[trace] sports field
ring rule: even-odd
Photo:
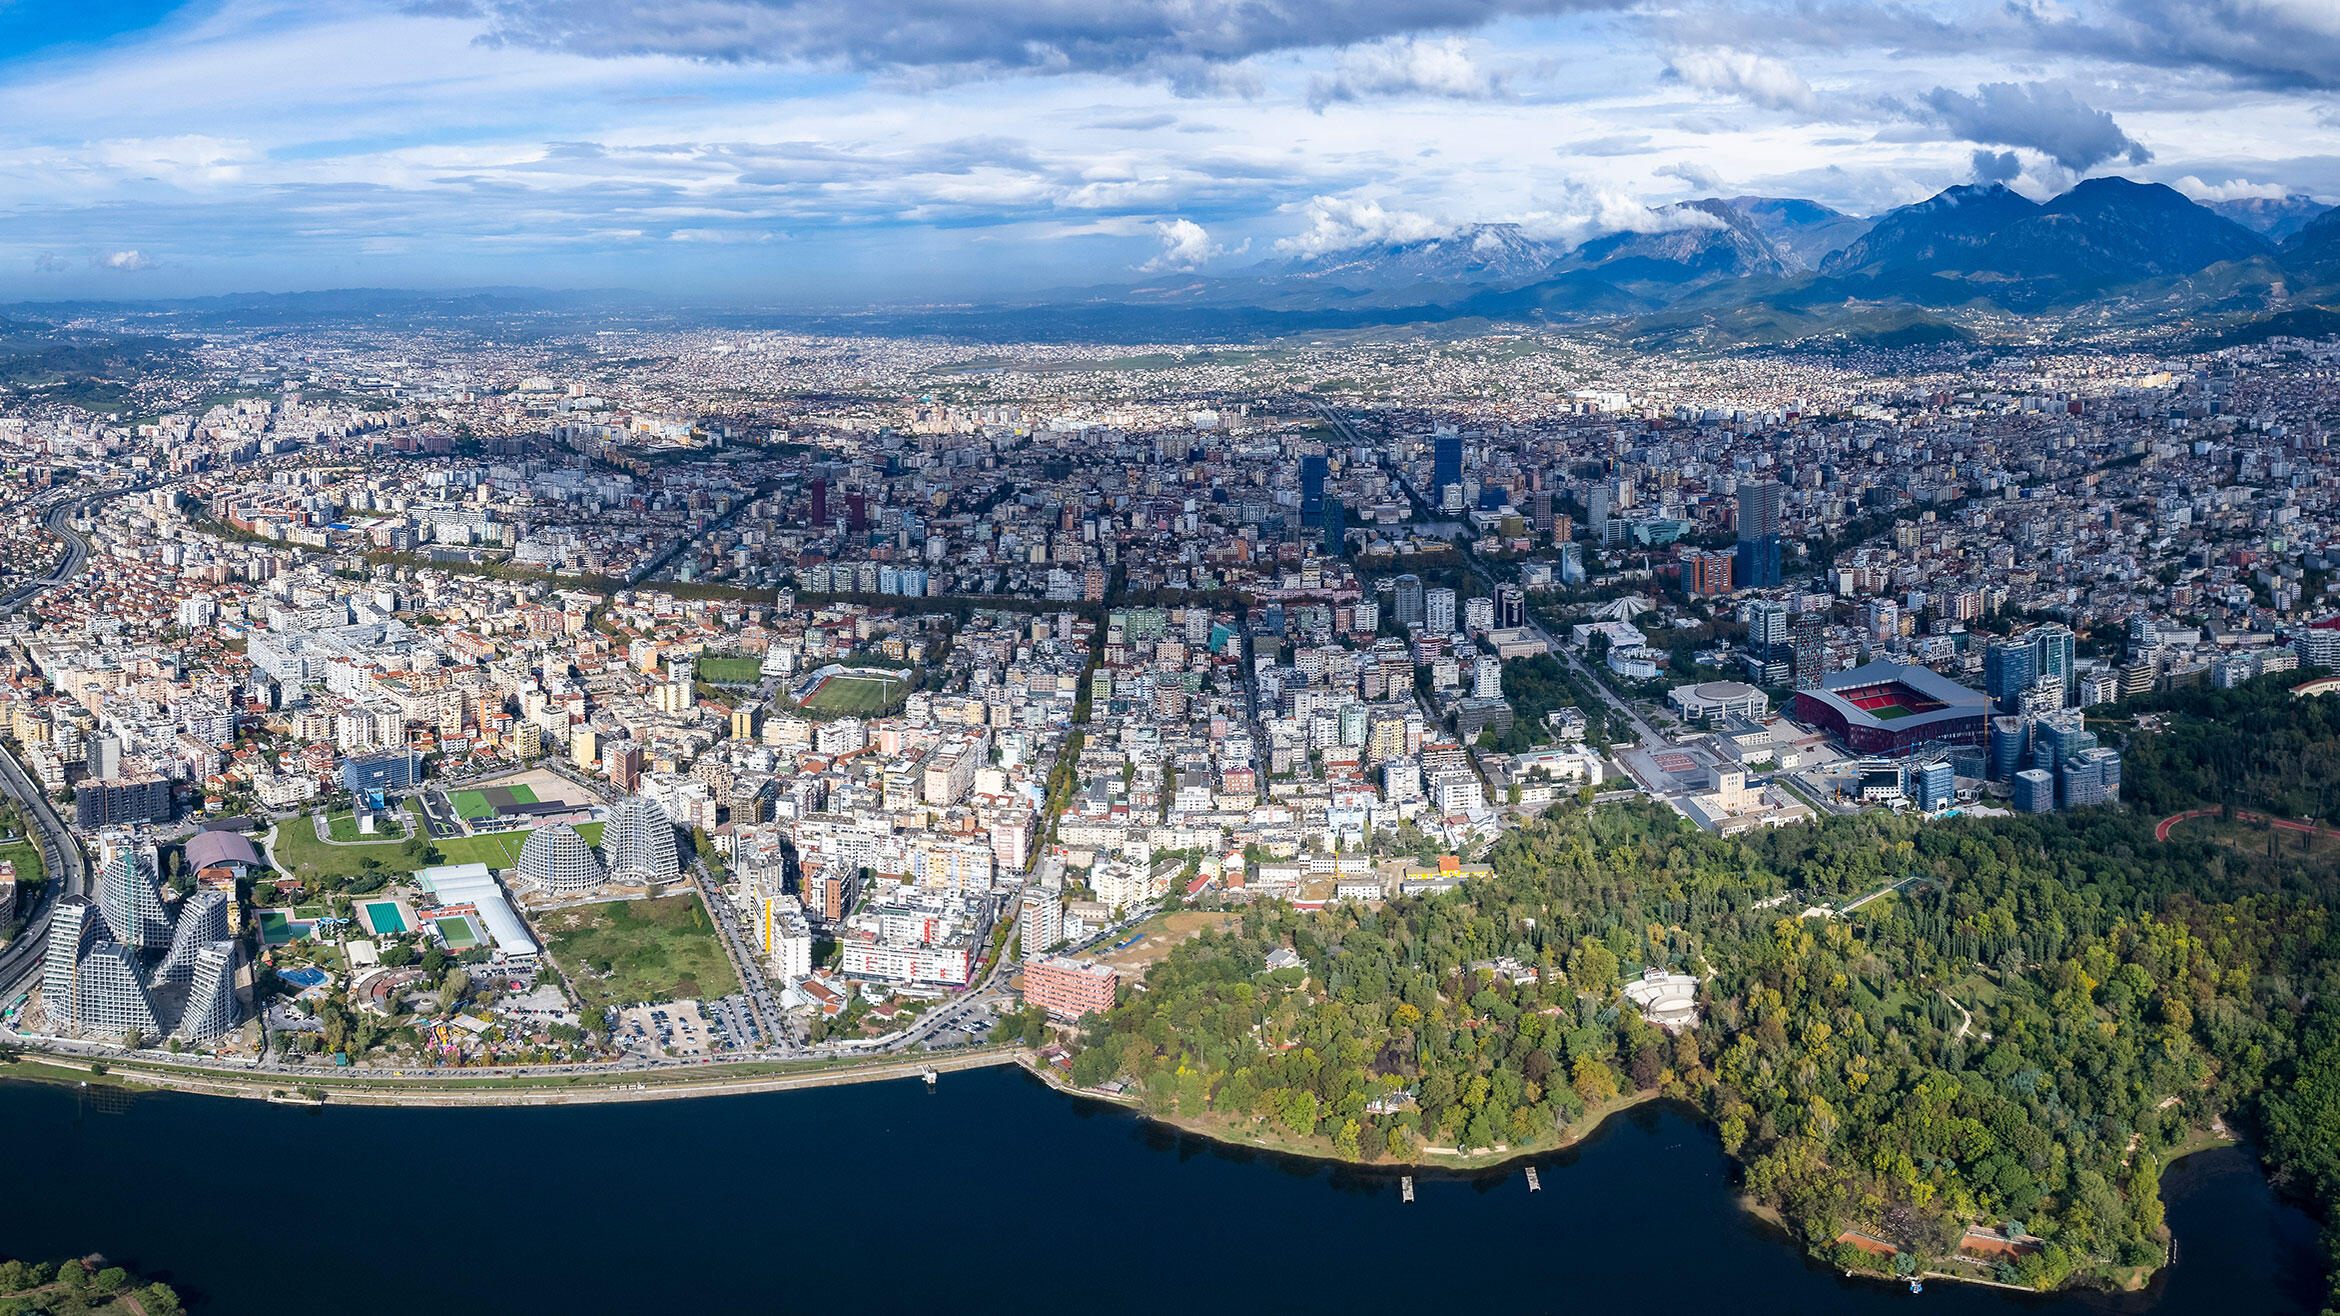
[[[1867,710],[1871,716],[1881,721],[1890,721],[1912,716],[1917,711],[1902,705],[1885,705]]]
[[[761,660],[753,657],[724,657],[702,656],[696,663],[696,672],[699,678],[712,684],[757,684],[761,679]]]
[[[483,863],[494,869],[507,869],[516,867],[527,833],[520,830],[474,836],[456,837],[435,841],[433,845],[446,864]]]
[[[459,951],[472,948],[478,944],[478,940],[474,935],[468,920],[461,917],[446,917],[435,920],[437,930],[450,949]]]
[[[874,715],[882,712],[900,697],[905,685],[898,680],[856,676],[837,676],[827,679],[805,702],[803,707],[812,712],[852,716]]]
[[[459,816],[468,821],[494,818],[500,808],[518,804],[533,804],[538,802],[538,798],[530,787],[523,785],[514,785],[506,787],[490,787],[483,790],[460,790],[452,795],[451,802]]]

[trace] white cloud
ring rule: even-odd
[[[1310,224],[1302,233],[1276,241],[1275,250],[1306,258],[1371,246],[1399,245],[1448,236],[1456,226],[1417,212],[1385,209],[1377,200],[1358,201],[1319,195],[1306,202],[1302,208]]]
[[[244,169],[260,155],[249,143],[198,135],[186,135],[160,138],[115,139],[99,143],[92,154],[105,167],[122,175],[153,179],[183,188],[237,183],[244,177]]]
[[[2215,184],[2207,182],[2195,175],[2186,175],[2170,182],[2169,186],[2195,202],[2208,203],[2252,199],[2282,199],[2292,194],[2292,190],[2275,183],[2255,183],[2238,178]]]
[[[1155,256],[1137,267],[1142,273],[1187,272],[1225,256],[1235,253],[1213,240],[1203,226],[1182,217],[1155,223],[1155,231],[1163,247]],[[1248,247],[1246,242],[1236,253]]]
[[[1566,178],[1544,188],[1537,197],[1538,208],[1517,218],[1526,234],[1568,249],[1592,239],[1620,232],[1654,233],[1686,228],[1719,226],[1720,221],[1697,209],[1653,210],[1640,199],[1614,186]]]
[[[1772,109],[1811,111],[1815,102],[1813,90],[1798,71],[1780,60],[1740,50],[1715,48],[1678,52],[1669,63],[1670,74],[1699,89],[1733,95]]]
[[[1461,100],[1491,99],[1503,95],[1505,77],[1481,65],[1470,43],[1458,36],[1438,38],[1411,37],[1374,43],[1343,51],[1331,75],[1312,79],[1307,97],[1311,108],[1321,112],[1330,103],[1409,95]]]
[[[105,253],[93,258],[93,263],[110,270],[125,272],[145,271],[155,267],[155,262],[140,250],[128,249]]]
[[[1697,191],[1712,194],[1726,190],[1726,183],[1715,171],[1694,161],[1680,161],[1658,167],[1653,171],[1657,176],[1677,178]]]
[[[723,245],[761,244],[779,240],[786,235],[768,230],[760,231],[699,227],[672,229],[666,236],[669,241]]]

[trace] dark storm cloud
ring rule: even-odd
[[[1977,149],[1972,156],[1972,173],[1977,183],[2010,183],[2020,176],[2022,170],[2020,158],[2012,151],[1996,152],[1986,149]]]
[[[1369,0],[1359,3],[1260,0],[1032,0],[1002,5],[993,0],[870,0],[852,5],[825,0],[473,0],[453,5],[486,20],[489,41],[603,57],[657,54],[720,62],[808,63],[874,71],[921,70],[955,76],[1074,73],[1134,73],[1199,87],[1216,81],[1215,68],[1261,54],[1351,45],[1394,36],[1469,30],[1512,15],[1544,15],[1621,7],[1624,0]],[[433,12],[449,12],[448,0],[433,0]]]
[[[1755,4],[1710,2],[1667,11],[1657,24],[1674,43],[1747,49],[1876,50],[1904,56],[2083,58],[2188,74],[2211,73],[2247,86],[2280,90],[2340,90],[2340,5],[2323,0],[2003,0],[1784,0]]]
[[[2252,85],[2278,89],[2340,89],[2340,5],[2326,0],[2117,0],[2102,14],[2040,23],[2044,50],[2087,54],[2141,65],[2182,69],[2211,69]]]
[[[1956,137],[1977,144],[2033,149],[2076,173],[2118,158],[2136,166],[2151,160],[2151,152],[2127,134],[2109,113],[2086,105],[2067,88],[2046,84],[1988,83],[1971,95],[1938,87],[1923,98],[1932,117]]]

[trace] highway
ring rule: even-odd
[[[0,954],[0,993],[12,1000],[39,971],[51,912],[59,896],[90,894],[87,862],[79,844],[44,791],[31,779],[13,753],[0,746],[0,788],[22,804],[39,838],[46,873],[54,879],[43,886],[39,905],[29,913],[22,932]],[[66,556],[48,573],[0,596],[0,608],[12,609],[79,574],[88,558],[88,543],[71,528],[70,522],[120,492],[58,500],[44,519],[44,525],[66,543]]]

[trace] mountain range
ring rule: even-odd
[[[1842,335],[1853,340],[1903,343],[1964,336],[1972,326],[2010,316],[2065,316],[2084,310],[2100,324],[2185,325],[2189,333],[2299,324],[2302,311],[2340,303],[2340,212],[2304,197],[2199,204],[2167,186],[2111,176],[2086,179],[2060,195],[2037,202],[2001,184],[1962,185],[1868,219],[1804,199],[1751,196],[1697,199],[1654,208],[1632,228],[1562,247],[1508,224],[1472,225],[1439,236],[1268,262],[1222,277],[1186,276],[1136,289],[1086,289],[1082,332],[1096,332],[1107,305],[1119,305],[1166,336],[1235,335],[1451,321],[1603,323],[1630,337],[1729,344]]]
[[[1653,208],[1619,231],[1564,245],[1509,223],[1474,224],[1419,239],[1272,259],[1230,273],[1165,273],[1135,284],[1059,289],[1004,304],[816,313],[655,306],[639,294],[487,289],[429,295],[368,290],[83,308],[67,304],[14,309],[61,320],[87,309],[141,331],[250,327],[325,318],[493,320],[503,332],[554,336],[615,307],[636,318],[683,315],[700,324],[872,333],[938,333],[997,341],[1220,342],[1406,326],[1444,333],[1529,324],[1584,326],[1628,342],[1690,347],[1825,341],[1902,346],[2008,332],[2014,321],[2050,320],[2073,331],[2142,333],[2192,341],[2242,341],[2275,333],[2326,334],[2340,326],[2340,211],[2300,196],[2199,204],[2167,186],[2112,176],[2086,179],[2060,195],[2037,202],[2002,185],[1961,185],[1871,218],[1849,215],[1808,199],[1754,196],[1696,199]]]

